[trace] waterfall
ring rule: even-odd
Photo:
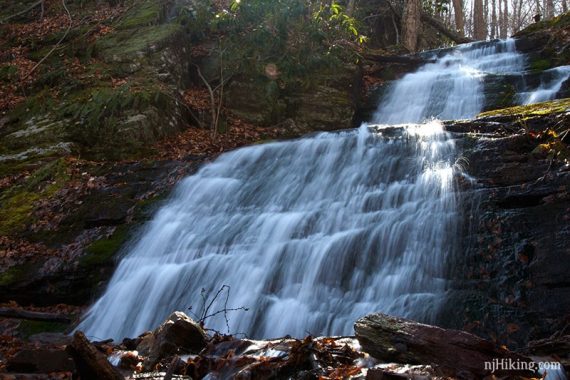
[[[472,43],[460,46],[442,57],[438,58],[434,54],[426,56],[436,61],[426,64],[417,71],[406,75],[391,88],[385,99],[379,107],[375,117],[376,122],[391,124],[417,122],[433,117],[445,120],[469,118],[478,114],[484,105],[483,80],[486,74],[502,74],[519,73],[525,69],[525,57],[517,53],[514,40],[510,39],[504,41]]]
[[[180,183],[169,200],[141,232],[134,244],[121,260],[105,293],[90,309],[78,328],[97,338],[134,336],[158,325],[173,310],[198,310],[202,304],[201,290],[205,289],[211,297],[223,284],[231,287],[228,308],[248,307],[249,311],[236,311],[229,315],[229,331],[257,337],[352,334],[353,321],[367,313],[378,311],[434,323],[445,290],[446,259],[454,253],[460,223],[456,195],[453,186],[453,163],[457,157],[454,140],[433,117],[449,119],[475,116],[482,108],[482,78],[487,72],[506,73],[523,70],[524,60],[515,52],[513,40],[490,43],[466,45],[451,51],[397,82],[379,107],[373,123],[355,130],[320,134],[306,138],[243,148],[223,155]],[[206,320],[207,327],[226,331],[226,322],[222,314]],[[219,297],[209,311],[224,310],[226,297]]]
[[[518,99],[521,104],[531,104],[551,100],[555,98],[557,93],[561,90],[562,86],[570,77],[570,66],[560,66],[544,71],[541,76],[541,84],[535,89],[519,93]]]

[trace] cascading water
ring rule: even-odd
[[[231,288],[230,306],[246,306],[251,311],[231,313],[230,330],[258,337],[334,333],[349,333],[356,318],[376,309],[427,320],[434,315],[438,293],[445,289],[441,276],[450,232],[456,224],[450,162],[454,153],[454,142],[448,139],[437,122],[410,129],[395,140],[385,140],[386,130],[370,131],[365,125],[358,131],[321,134],[315,137],[242,149],[224,155],[181,183],[171,201],[159,211],[130,253],[122,260],[105,295],[96,303],[81,327],[96,337],[116,337],[131,336],[157,325],[173,310],[199,306],[201,287],[214,291],[227,283]],[[221,330],[226,327],[223,319],[208,320],[208,326]],[[221,298],[210,310],[224,309]]]
[[[518,96],[519,103],[524,104],[531,104],[550,100],[554,99],[557,93],[561,90],[562,86],[570,77],[570,66],[560,66],[544,71],[541,76],[541,83],[539,87],[533,90],[521,92]]]
[[[436,62],[426,64],[417,71],[406,75],[400,80],[395,83],[393,87],[388,93],[385,101],[380,105],[374,121],[389,124],[417,122],[433,117],[446,120],[468,118],[477,115],[481,110],[484,104],[483,79],[485,75],[495,74],[519,73],[524,69],[525,63],[524,56],[516,52],[515,40],[507,40],[489,43],[485,42],[460,46],[439,59],[434,56],[427,56]]]
[[[366,313],[378,311],[434,322],[445,287],[445,261],[454,249],[459,225],[456,194],[453,190],[454,141],[437,121],[391,127],[385,124],[422,122],[431,117],[451,119],[475,116],[482,108],[482,77],[485,72],[505,73],[523,70],[524,59],[515,52],[513,41],[463,46],[398,81],[378,110],[375,121],[384,125],[364,125],[358,130],[322,134],[297,140],[244,148],[224,155],[180,183],[172,197],[140,234],[139,239],[121,261],[105,293],[91,308],[78,328],[97,338],[133,336],[158,325],[171,311],[200,307],[202,287],[214,294],[223,284],[231,286],[230,307],[248,307],[248,311],[230,314],[230,330],[256,337],[315,334],[350,334],[355,320]],[[226,321],[220,316],[207,320],[208,327],[224,331]],[[224,309],[224,299],[218,299],[210,310]]]

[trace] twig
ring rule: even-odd
[[[200,78],[206,86],[210,95],[211,109],[212,124],[211,126],[213,130],[216,128],[215,121],[216,123],[216,108],[215,97],[214,92],[211,86],[203,75],[198,65],[194,63],[191,64],[196,67],[197,71],[198,74]]]
[[[0,24],[2,24],[11,19],[17,17],[26,13],[38,6],[38,5],[43,4],[43,1],[45,0],[40,0],[38,1],[22,11],[4,18],[5,19],[0,20]]]
[[[221,40],[220,42],[220,85],[219,98],[216,116],[214,132],[213,134],[215,138],[216,137],[217,131],[219,124],[219,119],[222,105],[224,88],[223,64],[223,55],[224,51],[221,48]]]
[[[227,313],[231,311],[249,311],[249,309],[245,307],[229,308],[228,305],[230,294],[231,287],[227,285],[222,285],[222,287],[218,290],[213,298],[209,302],[206,291],[203,287],[201,293],[201,297],[203,301],[202,311],[199,316],[192,311],[192,307],[188,308],[189,312],[197,318],[199,323],[203,326],[208,318],[216,316],[223,313],[228,333],[230,333],[229,320]],[[226,296],[223,309],[210,313],[210,309],[211,309],[215,302],[220,296],[226,289]],[[219,333],[219,331],[212,329],[206,329],[214,332]]]
[[[64,8],[67,13],[69,20],[69,25],[66,31],[62,37],[52,49],[35,65],[34,66],[21,80],[23,82],[54,52],[65,39],[67,36],[73,25],[73,20],[70,12],[66,5],[65,0],[62,0],[62,4]]]

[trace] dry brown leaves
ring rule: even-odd
[[[6,38],[14,44],[24,44],[33,39],[38,40],[58,32],[63,31],[69,27],[70,22],[68,14],[61,6],[61,2],[48,1],[46,5],[44,17],[27,23],[20,23],[6,24],[3,28]],[[118,17],[126,10],[126,6],[111,6],[107,4],[103,4],[93,12],[90,12],[87,17],[82,17],[72,14],[72,27],[76,27],[88,23],[100,23],[104,21]],[[112,30],[109,26],[96,25],[95,33],[101,35],[105,34]]]
[[[0,355],[6,358],[10,358],[14,356],[18,352],[24,348],[25,343],[20,339],[16,337],[8,335],[0,335]],[[0,371],[4,370],[5,362],[0,360]]]
[[[0,236],[0,261],[2,269],[6,269],[22,263],[28,259],[35,257],[45,256],[49,256],[53,255],[55,251],[41,244],[31,243],[26,240],[4,236]]]
[[[192,88],[185,91],[183,97],[186,104],[193,108],[197,110],[209,110],[211,107],[208,91],[204,88]]]
[[[42,307],[30,305],[24,307],[20,305],[14,301],[4,303],[0,303],[0,307],[7,308],[37,312],[49,313],[65,315],[72,316],[80,315],[85,309],[85,307],[65,304],[60,304],[49,306]]]
[[[0,62],[4,61],[5,62],[0,64],[0,68],[11,66],[17,70],[17,81],[13,80],[7,83],[3,82],[0,82],[0,111],[2,111],[13,108],[25,99],[21,90],[21,86],[25,86],[31,84],[34,80],[33,76],[28,75],[36,63],[33,61],[27,58],[28,48],[19,46],[19,47],[10,48],[0,53]]]
[[[211,51],[211,49],[203,45],[197,45],[191,47],[191,57],[196,58],[204,57],[209,55]]]
[[[45,17],[41,20],[27,23],[17,24],[7,24],[4,29],[7,36],[13,43],[20,44],[24,44],[31,39],[39,39],[44,38],[49,35],[66,29],[68,28],[70,23],[68,15],[64,12],[61,14],[49,17]],[[73,23],[73,27],[79,25],[79,19]]]
[[[384,83],[384,80],[381,79],[373,75],[364,75],[363,78],[363,89],[366,93],[367,91]]]
[[[33,69],[37,63],[28,58],[30,47],[35,43],[57,33],[62,32],[68,28],[70,24],[69,17],[59,1],[50,0],[46,1],[44,18],[39,19],[39,13],[37,19],[26,23],[17,23],[1,25],[0,29],[2,36],[0,43],[0,68],[4,66],[13,66],[17,68],[18,73],[17,77],[7,83],[0,82],[0,113],[5,114],[7,110],[12,109],[25,100],[23,89],[33,83],[38,75],[31,75]],[[101,24],[105,21],[114,19],[123,14],[127,8],[123,6],[111,6],[105,3],[87,16],[72,15],[71,27],[76,27],[91,23],[96,25],[88,32],[92,41],[113,31],[112,27]],[[83,68],[76,58],[67,63],[70,72],[77,74]]]
[[[161,142],[157,146],[159,153],[159,157],[163,159],[182,159],[191,155],[213,155],[258,142],[267,139],[279,138],[281,130],[274,128],[270,128],[258,127],[254,125],[237,118],[230,118],[228,121],[228,131],[224,133],[220,133],[214,137],[211,131],[194,127],[190,127],[182,133],[174,137]]]

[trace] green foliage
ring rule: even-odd
[[[365,42],[367,38],[359,33],[357,20],[346,13],[343,7],[337,3],[333,1],[330,5],[321,3],[317,11],[313,13],[313,18],[317,24],[317,26],[324,30],[328,34],[333,36],[336,38],[345,38],[349,40],[353,40],[361,44]]]
[[[244,73],[248,75],[263,74],[267,65],[275,65],[278,71],[278,78],[282,84],[288,84],[299,78],[306,78],[318,71],[334,67],[346,62],[355,62],[357,45],[366,42],[366,37],[359,33],[359,26],[357,21],[345,13],[344,8],[335,1],[325,0],[306,1],[302,0],[233,0],[227,8],[217,8],[212,4],[205,2],[195,10],[196,20],[202,23],[209,17],[207,34],[219,35],[220,49],[228,59],[224,63],[224,75],[229,76],[235,73]]]

